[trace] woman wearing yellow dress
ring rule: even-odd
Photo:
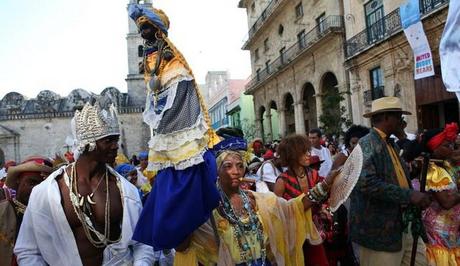
[[[312,244],[321,244],[321,238],[313,222],[310,208],[314,202],[324,201],[327,197],[329,188],[335,175],[330,175],[325,181],[310,189],[307,193],[289,201],[278,197],[271,193],[260,193],[240,190],[240,182],[244,175],[246,166],[242,154],[238,150],[245,150],[245,143],[243,139],[235,138],[229,138],[224,140],[214,148],[217,155],[218,179],[217,184],[221,197],[219,207],[213,211],[212,218],[197,230],[176,249],[175,265],[206,265],[253,265],[303,265],[303,260],[302,244],[307,240]]]
[[[457,185],[457,174],[448,161],[452,158],[454,143],[458,130],[457,123],[446,124],[445,130],[436,129],[425,132],[419,145],[420,151],[428,152],[433,160],[428,165],[426,181],[426,191],[431,193],[434,199],[430,206],[423,212],[422,217],[428,240],[426,244],[427,249],[426,252],[429,265],[434,266],[455,266],[460,265],[460,239],[459,235],[460,221],[460,195]],[[416,153],[412,145],[410,152]]]

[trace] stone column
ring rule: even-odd
[[[282,138],[286,136],[286,120],[285,113],[286,113],[285,109],[280,109],[278,110],[279,126],[279,133]]]
[[[266,140],[265,141],[269,142],[273,141],[273,133],[271,117],[272,116],[269,108],[266,112],[266,114],[265,118],[267,121],[267,130],[268,136]]]
[[[295,112],[295,126],[296,134],[305,134],[305,119],[303,107],[303,103],[301,102],[297,102],[299,103],[295,103],[294,114]]]
[[[261,119],[255,119],[255,125],[256,129],[255,136],[257,138],[261,138],[262,140],[264,135],[263,124],[263,120]]]
[[[322,95],[320,94],[315,94],[314,96],[316,100],[316,107],[317,123],[317,127],[321,127],[322,125],[320,121],[320,116],[321,116],[323,112],[322,107]]]

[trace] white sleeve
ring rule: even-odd
[[[153,265],[154,261],[154,252],[153,247],[133,240],[130,241],[133,252],[134,261],[133,266],[149,266]],[[129,211],[129,212],[133,212],[132,215],[133,219],[135,216],[135,222],[131,223],[134,225],[136,224],[138,220],[142,210],[142,205],[139,194],[135,188],[135,187],[128,183],[128,187],[132,187],[130,193],[135,199],[135,203]],[[134,226],[131,230],[134,232]]]
[[[139,242],[136,242],[136,243],[132,245],[133,249],[134,262],[134,266],[149,266],[153,265],[154,261],[154,252],[153,247],[143,244]]]
[[[45,266],[48,265],[43,258],[40,250],[38,244],[35,234],[34,229],[43,230],[47,230],[43,228],[35,228],[33,220],[33,214],[31,210],[32,204],[29,204],[29,208],[26,209],[16,242],[14,249],[14,253],[16,254],[17,258],[18,265],[41,265]],[[34,199],[31,195],[30,201],[33,203]]]
[[[272,183],[276,183],[276,181],[277,177],[275,171],[274,173],[274,168],[271,163],[265,163],[263,166],[263,171],[264,175],[260,177],[263,181]]]

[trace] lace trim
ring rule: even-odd
[[[158,134],[153,136],[149,142],[149,148],[150,148],[156,151],[165,151],[177,149],[184,145],[186,143],[194,140],[201,139],[206,136],[206,133],[209,129],[201,114],[200,114],[198,118],[196,123],[192,126],[169,134]]]
[[[164,115],[164,113],[172,107],[177,93],[178,85],[180,81],[190,81],[194,79],[189,76],[181,76],[174,79],[174,83],[170,82],[171,86],[167,85],[168,86],[162,86],[166,88],[158,97],[159,98],[167,97],[166,103],[160,114],[157,115],[154,110],[154,106],[152,103],[154,96],[154,92],[150,92],[146,100],[145,110],[143,113],[143,119],[146,124],[153,128],[157,128],[160,122]]]
[[[428,191],[439,192],[447,190],[452,190],[457,188],[455,184],[453,183],[449,183],[451,184],[439,186],[433,187],[435,186],[430,186],[428,189]]]
[[[187,81],[193,80],[193,78],[190,74],[188,70],[183,67],[178,67],[173,70],[168,71],[164,73],[162,73],[161,78],[161,82],[162,86],[167,88],[168,87],[172,84],[178,81],[185,80],[189,80]]]
[[[205,153],[208,150],[204,149],[197,154],[185,160],[175,163],[169,161],[165,163],[157,163],[149,161],[147,168],[147,170],[152,171],[159,171],[166,168],[173,167],[177,170],[183,170],[185,169],[204,162],[204,158],[203,157]]]

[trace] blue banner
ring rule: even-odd
[[[410,26],[420,21],[420,15],[419,0],[408,0],[406,3],[401,5],[400,8],[400,16],[403,29],[407,29]]]

